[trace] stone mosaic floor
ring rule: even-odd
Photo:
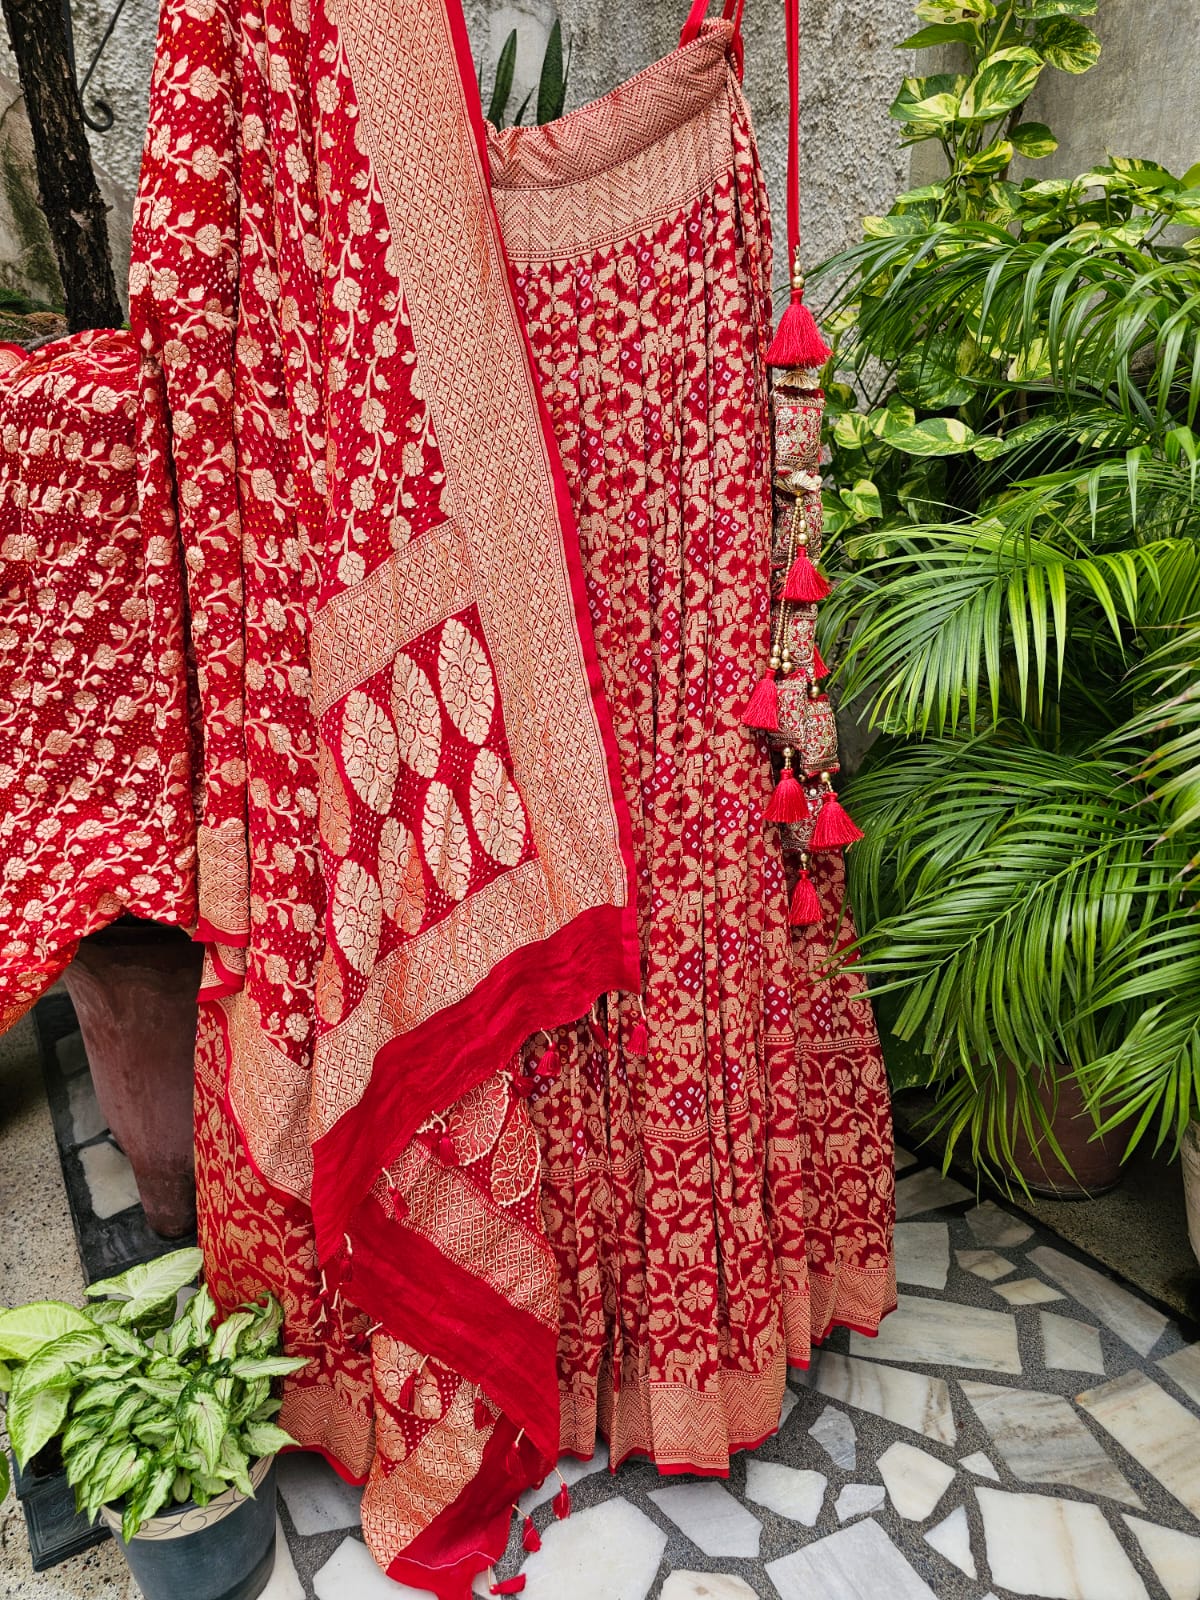
[[[499,1575],[526,1573],[525,1600],[977,1600],[1030,1595],[1050,1600],[1200,1600],[1200,1345],[1188,1345],[1165,1315],[1052,1238],[902,1154],[897,1241],[902,1302],[876,1340],[839,1332],[808,1372],[792,1372],[778,1436],[735,1463],[730,1480],[661,1478],[644,1462],[629,1462],[612,1476],[603,1453],[590,1463],[562,1461],[575,1506],[569,1520],[555,1522],[550,1503],[556,1481],[522,1500],[543,1537],[541,1551],[526,1557],[515,1532]],[[382,1578],[360,1539],[357,1495],[314,1458],[296,1457],[281,1463],[281,1558],[267,1600],[413,1600],[420,1593]]]

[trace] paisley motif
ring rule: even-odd
[[[493,1157],[491,1187],[493,1196],[502,1205],[511,1206],[533,1191],[539,1176],[539,1149],[537,1136],[522,1106],[520,1115],[514,1117],[506,1136]]]
[[[508,1109],[509,1095],[503,1074],[494,1074],[456,1102],[447,1117],[447,1131],[454,1142],[460,1164],[466,1165],[486,1155],[492,1150],[500,1136]]]
[[[465,738],[479,745],[487,738],[492,722],[495,703],[495,685],[491,665],[482,646],[473,634],[457,618],[450,618],[443,627],[438,663],[438,671],[444,704],[455,725]]]
[[[346,774],[359,797],[376,812],[386,814],[391,802],[396,778],[398,749],[395,729],[386,712],[364,693],[356,690],[348,695],[344,708],[341,750]]]
[[[498,756],[491,750],[484,748],[479,751],[474,764],[470,792],[471,818],[480,841],[491,857],[504,866],[514,866],[524,850],[527,828],[524,810],[519,794]]]
[[[400,651],[395,658],[392,680],[392,708],[398,736],[400,755],[407,764],[423,777],[433,777],[437,772],[441,754],[442,731],[441,714],[436,695],[425,673],[406,653]]]
[[[332,900],[331,913],[334,940],[349,964],[364,976],[370,973],[376,959],[382,918],[382,899],[378,882],[363,866],[352,858],[346,858],[339,866]]]
[[[422,828],[422,844],[425,857],[439,886],[450,899],[458,902],[466,895],[471,873],[471,848],[466,825],[450,789],[444,783],[434,782],[427,793]]]
[[[416,842],[409,830],[396,818],[390,818],[384,823],[379,844],[379,872],[384,914],[397,924],[405,934],[416,934],[424,920],[427,898],[425,879]]]

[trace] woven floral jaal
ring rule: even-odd
[[[730,1451],[756,1444],[778,1427],[785,1375],[837,1323],[872,1332],[895,1303],[891,1124],[885,1073],[864,981],[852,972],[834,973],[838,946],[852,941],[839,853],[813,854],[817,920],[789,930],[789,886],[780,830],[764,822],[774,785],[766,739],[741,721],[748,686],[769,657],[771,625],[772,423],[766,352],[771,336],[769,227],[764,186],[737,71],[741,53],[736,18],[699,26],[700,5],[679,49],[600,101],[545,128],[506,129],[489,140],[496,203],[582,532],[588,593],[634,828],[644,999],[613,995],[579,1025],[528,1046],[531,1074],[547,1049],[563,1063],[557,1080],[538,1078],[531,1109],[544,1147],[543,1209],[559,1269],[563,1448],[590,1456],[598,1430],[608,1436],[614,1461],[639,1452],[667,1470],[727,1473]],[[798,443],[810,472],[818,464],[819,422]],[[807,722],[833,735],[828,702],[818,696]]]
[[[125,913],[186,926],[195,919],[194,848],[180,561],[167,507],[148,502],[140,516],[135,449],[137,352],[128,334],[99,332],[64,339],[28,357],[11,347],[0,348],[0,1034],[15,1022],[68,966],[80,939]]]
[[[525,1092],[505,1066],[531,1031],[583,1016],[600,993],[640,987],[628,819],[586,611],[577,535],[519,322],[484,174],[475,76],[456,0],[168,0],[163,9],[135,231],[131,321],[143,355],[144,472],[175,484],[203,726],[199,839],[199,919],[208,950],[197,1066],[199,1204],[208,1279],[223,1305],[270,1287],[285,1301],[289,1347],[313,1362],[288,1388],[282,1423],[366,1486],[362,1522],[373,1552],[392,1576],[456,1599],[505,1543],[512,1501],[550,1468],[559,1447],[557,1277],[540,1218],[538,1149]],[[153,446],[164,408],[169,418],[170,459]]]

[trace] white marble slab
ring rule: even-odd
[[[313,1584],[317,1600],[436,1600],[431,1591],[415,1589],[389,1580],[379,1567],[363,1542],[355,1537],[348,1537],[338,1547],[330,1558],[314,1575]]]
[[[897,1172],[902,1171],[911,1166],[916,1164],[917,1157],[903,1146],[896,1144],[894,1148],[894,1165]]]
[[[346,1484],[322,1457],[314,1453],[292,1453],[280,1456],[277,1466],[278,1487],[298,1533],[303,1536],[360,1526],[363,1488]]]
[[[139,1196],[132,1168],[126,1156],[106,1139],[95,1144],[87,1146],[78,1152],[93,1208],[98,1218],[107,1219],[139,1203]]]
[[[733,1574],[713,1574],[679,1570],[670,1574],[661,1589],[660,1600],[758,1600],[755,1592],[745,1580]]]
[[[886,1498],[883,1486],[871,1484],[851,1483],[843,1486],[836,1499],[834,1508],[840,1523],[844,1523],[853,1519],[870,1513],[882,1507]]]
[[[1070,1487],[1139,1508],[1143,1505],[1090,1430],[1083,1424],[1068,1401],[1056,1394],[963,1381],[960,1386],[1011,1473],[1024,1481]]]
[[[938,1600],[935,1595],[898,1550],[878,1522],[867,1518],[806,1546],[791,1555],[765,1564],[766,1572],[782,1600],[883,1600]]]
[[[1015,1269],[1013,1263],[991,1249],[958,1250],[956,1254],[958,1265],[965,1270],[987,1282],[993,1282],[1012,1273]]]
[[[750,1455],[747,1459],[746,1498],[790,1520],[809,1526],[814,1525],[820,1513],[827,1487],[827,1478],[819,1472],[762,1461]]]
[[[781,1408],[779,1427],[781,1431],[798,1403],[798,1396],[789,1388],[785,1388]]]
[[[1015,1374],[1022,1372],[1015,1321],[1007,1314],[948,1301],[900,1295],[898,1309],[883,1322],[874,1340],[855,1333],[850,1336],[849,1351],[855,1357],[917,1365],[949,1366]]]
[[[953,1445],[957,1437],[947,1383],[940,1378],[829,1352],[824,1355],[817,1373],[816,1386],[827,1397],[866,1411],[944,1444]]]
[[[993,1248],[1010,1248],[1020,1245],[1033,1236],[1033,1229],[1028,1225],[990,1201],[986,1201],[966,1213],[967,1224],[980,1245]]]
[[[878,1459],[877,1468],[893,1505],[900,1516],[907,1520],[922,1521],[932,1513],[955,1476],[955,1468],[928,1452],[902,1441],[895,1441]]]
[[[1104,1375],[1106,1370],[1098,1331],[1091,1326],[1055,1313],[1043,1311],[1039,1315],[1045,1364],[1048,1368]]]
[[[826,1451],[834,1465],[845,1470],[853,1470],[856,1463],[856,1433],[851,1419],[834,1407],[827,1406],[809,1430],[810,1436]]]
[[[977,1569],[970,1541],[970,1531],[966,1509],[960,1506],[927,1532],[924,1537],[927,1543],[953,1565],[971,1579],[977,1578]]]
[[[942,1290],[946,1287],[949,1269],[950,1253],[948,1224],[941,1222],[909,1222],[895,1224],[895,1251],[897,1278],[899,1283]]]
[[[1200,1538],[1190,1534],[1161,1526],[1124,1513],[1124,1521],[1129,1527],[1167,1594],[1169,1600],[1200,1600]]]
[[[274,1569],[266,1587],[261,1593],[260,1600],[305,1600],[304,1588],[297,1574],[281,1521],[276,1517],[276,1549]]]
[[[1029,1277],[1008,1283],[993,1285],[993,1291],[1004,1299],[1014,1308],[1055,1302],[1064,1299],[1062,1294],[1037,1278]]]
[[[96,1096],[91,1073],[78,1075],[69,1080],[67,1085],[69,1109],[72,1123],[72,1136],[75,1144],[81,1144],[106,1131],[107,1123]]]
[[[1144,1374],[1135,1370],[1110,1383],[1078,1396],[1078,1404],[1099,1422],[1167,1491],[1176,1497],[1195,1516],[1200,1517],[1200,1419]]]
[[[702,1482],[678,1485],[651,1491],[648,1496],[668,1518],[705,1554],[712,1557],[756,1557],[759,1552],[761,1524],[758,1518],[736,1499],[722,1483],[709,1479]]]
[[[902,1220],[925,1211],[953,1206],[971,1198],[970,1193],[963,1185],[933,1169],[925,1168],[898,1181],[896,1185],[896,1219]]]
[[[994,1465],[984,1452],[976,1452],[960,1459],[960,1466],[977,1476],[983,1477],[995,1481],[999,1481],[999,1474]]]
[[[1047,1600],[1148,1600],[1146,1589],[1098,1506],[1033,1494],[1011,1493],[978,1486],[975,1491],[982,1515],[990,1577],[999,1589]]]
[[[1160,1359],[1157,1364],[1183,1391],[1196,1405],[1200,1407],[1200,1344],[1193,1344]]]
[[[604,1441],[598,1439],[594,1455],[589,1459],[583,1460],[570,1456],[561,1456],[557,1464],[557,1472],[552,1472],[541,1485],[525,1491],[519,1499],[518,1506],[522,1515],[527,1515],[538,1506],[552,1499],[561,1487],[559,1473],[570,1487],[589,1475],[607,1469],[609,1462],[608,1448]]]
[[[528,1557],[521,1571],[527,1579],[523,1600],[628,1600],[644,1600],[652,1587],[667,1544],[667,1534],[627,1500],[617,1497],[552,1523],[542,1535],[542,1549]]]
[[[1143,1356],[1149,1355],[1168,1325],[1168,1319],[1125,1288],[1100,1272],[1048,1246],[1042,1246],[1029,1251],[1029,1259],[1069,1294],[1091,1311],[1111,1330]]]

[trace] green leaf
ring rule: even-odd
[[[995,19],[996,7],[992,0],[918,0],[915,9],[916,16],[922,21],[934,23],[956,21],[965,17],[978,22],[987,22]]]
[[[111,1442],[101,1453],[93,1470],[79,1487],[79,1492],[92,1516],[103,1505],[109,1505],[116,1501],[136,1482],[141,1470],[141,1459],[136,1445],[127,1439]]]
[[[27,1361],[44,1346],[68,1333],[93,1331],[95,1325],[88,1315],[74,1307],[59,1301],[34,1302],[0,1313],[0,1355],[12,1361]]]
[[[214,1361],[229,1358],[236,1354],[239,1340],[254,1324],[258,1315],[257,1310],[243,1308],[233,1313],[222,1321],[215,1330],[209,1349],[209,1360]]]
[[[27,1396],[22,1394],[19,1378],[9,1397],[6,1418],[8,1432],[17,1461],[24,1467],[59,1431],[66,1418],[69,1404],[69,1392],[65,1387],[40,1389]]]
[[[244,1429],[241,1436],[244,1447],[253,1459],[272,1455],[285,1448],[297,1443],[286,1431],[274,1424],[267,1422],[252,1422]]]
[[[985,61],[962,95],[959,115],[966,121],[987,121],[1006,114],[1025,101],[1036,85],[1043,67],[1042,58],[1034,51],[1023,45],[997,51]]]
[[[244,1495],[254,1498],[254,1489],[248,1471],[250,1458],[233,1436],[227,1434],[222,1441],[220,1456],[220,1469]]]
[[[1093,31],[1084,24],[1069,16],[1057,16],[1038,24],[1035,34],[1035,45],[1048,65],[1072,74],[1081,74],[1093,68],[1101,53],[1101,43]]]
[[[833,439],[839,448],[846,450],[861,450],[874,441],[874,432],[868,420],[861,412],[849,411],[838,416],[832,428]]]
[[[1017,10],[1020,15],[1031,20],[1060,16],[1081,16],[1095,14],[1099,0],[1018,0]]]
[[[977,30],[974,24],[969,22],[932,23],[904,39],[897,48],[904,49],[922,49],[936,47],[955,42],[971,43],[977,39]]]
[[[202,1269],[203,1257],[199,1249],[192,1248],[171,1252],[146,1263],[137,1264],[121,1274],[89,1286],[86,1292],[89,1298],[107,1298],[130,1302],[123,1311],[121,1320],[126,1324],[137,1320],[138,1315],[176,1297],[180,1290],[192,1283]]]
[[[851,514],[852,521],[856,524],[866,520],[882,516],[882,506],[879,492],[874,482],[868,479],[859,479],[852,488],[841,490],[841,499]]]
[[[920,215],[890,213],[885,215],[866,215],[862,220],[864,238],[898,238],[916,235],[925,232],[926,224]]]
[[[945,456],[963,453],[972,449],[975,439],[973,431],[958,418],[933,417],[905,428],[889,430],[886,441],[896,449],[913,456]]]
[[[960,171],[970,174],[988,174],[1003,170],[1011,162],[1015,148],[1009,140],[1003,139],[994,142],[974,155],[961,159],[958,165]]]
[[[247,1381],[263,1377],[284,1376],[307,1367],[310,1363],[309,1358],[277,1356],[275,1357],[250,1357],[235,1359],[230,1366],[230,1375]]]
[[[156,1515],[170,1496],[175,1474],[173,1462],[158,1462],[149,1468],[138,1491],[131,1496],[122,1519],[122,1537],[127,1543],[133,1539],[142,1525]]]
[[[567,83],[564,68],[561,21],[556,17],[550,32],[539,78],[537,102],[537,121],[540,126],[561,118],[564,109]]]
[[[221,1443],[229,1423],[228,1413],[212,1392],[198,1388],[191,1396],[180,1404],[179,1411],[180,1424],[188,1441],[195,1445],[209,1474],[216,1471],[220,1457]]]
[[[509,34],[501,50],[497,63],[493,91],[486,118],[497,128],[504,127],[504,118],[512,88],[515,71],[518,37],[515,27]]]
[[[0,1447],[0,1505],[6,1499],[10,1486],[10,1474],[7,1453]]]
[[[967,81],[963,75],[939,74],[920,78],[906,77],[896,98],[889,109],[889,115],[901,122],[947,128],[958,116],[959,100]]]
[[[97,1329],[69,1333],[41,1348],[21,1370],[17,1381],[22,1392],[29,1395],[44,1387],[69,1386],[77,1367],[105,1349],[104,1337]]]
[[[1053,154],[1058,147],[1058,142],[1047,125],[1035,122],[1026,122],[1020,124],[1012,130],[1010,137],[1015,150],[1024,157],[1031,159],[1041,159]]]

